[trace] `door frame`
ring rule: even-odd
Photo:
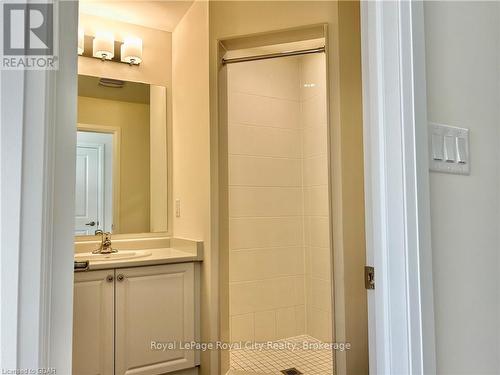
[[[0,368],[55,369],[60,374],[71,374],[72,344],[74,216],[75,185],[77,82],[77,56],[76,52],[78,9],[78,1],[55,1],[54,5],[57,16],[59,70],[0,71],[1,91],[1,231],[0,314],[1,318],[0,329]]]
[[[424,56],[423,43],[423,2],[365,2],[361,4],[365,148],[367,258],[376,268],[376,290],[369,293],[370,361],[371,374],[435,374],[435,356],[427,153]],[[1,197],[1,246],[10,250],[1,252],[1,323],[0,328],[1,368],[56,368],[58,373],[71,373],[72,339],[73,259],[73,218],[76,132],[77,58],[75,51],[77,35],[78,1],[62,1],[57,3],[59,8],[59,53],[60,69],[56,71],[0,71],[2,91],[1,102]]]
[[[365,184],[367,252],[367,263],[375,267],[375,290],[368,292],[369,319],[370,374],[436,374],[431,242],[427,124],[423,1],[361,2],[364,123]]]

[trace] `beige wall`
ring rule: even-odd
[[[224,211],[224,205],[218,206],[221,189],[218,184],[224,181],[223,170],[217,170],[225,165],[219,154],[219,136],[224,139],[223,129],[219,128],[218,97],[219,86],[218,39],[321,23],[328,25],[329,115],[331,147],[331,170],[332,178],[331,201],[334,257],[335,291],[335,340],[352,342],[354,348],[345,354],[340,353],[336,355],[339,373],[358,374],[368,374],[368,355],[366,291],[364,287],[363,269],[365,261],[363,177],[360,38],[359,2],[283,1],[270,2],[250,1],[210,1],[210,80],[212,163],[212,186],[218,188],[211,191],[213,233],[218,235],[218,214]],[[228,255],[228,245],[221,232],[219,237],[215,236],[213,245],[221,252],[221,263],[224,267],[224,254]],[[221,321],[221,330],[223,337],[227,334],[227,329]],[[221,312],[225,314],[224,298],[221,294]],[[221,273],[221,285],[224,286],[224,275]],[[344,294],[344,285],[350,286]],[[228,362],[224,357],[223,364]]]
[[[119,127],[121,131],[120,158],[120,209],[119,218],[120,226],[119,233],[140,233],[149,232],[150,224],[150,176],[149,163],[150,153],[149,124],[150,120],[149,105],[85,97],[78,97],[78,123],[105,126]]]
[[[210,219],[210,154],[208,56],[208,3],[204,1],[196,1],[173,31],[173,57],[172,61],[173,75],[173,200],[179,199],[181,204],[181,217],[174,217],[174,236],[204,240],[204,259],[201,272],[202,279],[201,288],[201,341],[215,341],[218,337],[217,319],[218,304],[216,271],[218,267],[215,250],[211,246]],[[201,356],[201,374],[218,374],[215,366],[217,353],[213,352],[203,352]]]

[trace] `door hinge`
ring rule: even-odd
[[[374,267],[370,266],[365,266],[365,288],[369,290],[375,289],[375,271]]]

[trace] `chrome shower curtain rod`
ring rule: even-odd
[[[242,62],[246,62],[260,60],[270,59],[291,56],[303,55],[317,53],[321,53],[325,52],[325,47],[318,47],[320,48],[315,48],[302,50],[290,51],[281,52],[269,54],[250,56],[246,57],[230,58],[226,59],[222,57],[222,63],[223,65]]]

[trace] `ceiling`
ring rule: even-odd
[[[153,1],[137,0],[131,1],[111,0],[107,1],[97,0],[79,0],[80,13],[98,16],[118,21],[129,23],[160,30],[172,32],[194,1],[190,0],[165,1],[161,0]]]

